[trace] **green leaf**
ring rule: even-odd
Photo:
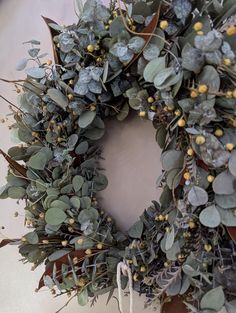
[[[27,163],[28,166],[34,169],[40,170],[44,170],[44,169],[46,165],[48,160],[46,154],[42,152],[38,152],[32,156],[31,157]]]
[[[49,209],[48,209],[45,215],[45,219],[48,224],[53,225],[58,225],[62,223],[66,220],[67,216],[65,212],[62,210],[58,208],[51,208]]]
[[[45,77],[45,69],[36,67],[31,67],[33,68],[30,68],[25,71],[27,75],[35,79],[43,79],[41,78]]]
[[[188,194],[188,200],[192,206],[198,206],[206,204],[208,200],[208,193],[203,189],[197,186],[193,186],[190,190]]]
[[[10,174],[7,177],[7,182],[12,186],[17,187],[21,187],[26,185],[27,181],[27,180],[14,176],[16,175]]]
[[[108,180],[106,176],[102,174],[98,174],[100,175],[95,176],[93,180],[94,185],[93,186],[96,191],[100,191],[104,190],[107,186],[108,184]]]
[[[234,186],[235,180],[236,178],[227,170],[217,175],[213,183],[213,189],[216,194],[221,195],[230,195],[234,193],[235,191]]]
[[[188,42],[183,49],[182,52],[182,64],[183,68],[193,72],[198,74],[204,65],[205,61],[203,53],[202,54],[201,50],[193,48]]]
[[[93,208],[88,208],[90,209],[84,209],[79,213],[78,217],[78,221],[81,225],[82,224],[88,221],[96,221],[98,219],[99,215],[97,210]]]
[[[224,209],[228,209],[235,208],[236,206],[236,192],[230,195],[217,195],[216,193],[215,198],[216,204],[223,208]]]
[[[78,303],[82,306],[85,306],[88,302],[89,301],[88,292],[87,288],[83,288],[83,290],[79,292],[77,299],[78,299]]]
[[[86,141],[81,142],[77,147],[76,146],[75,153],[78,155],[84,154],[88,151],[89,145],[87,141]]]
[[[142,221],[140,220],[136,222],[128,231],[129,236],[133,238],[140,239],[142,236],[142,234],[144,226]]]
[[[166,233],[165,249],[167,250],[171,249],[172,245],[173,247],[175,236],[175,231],[173,226],[171,230],[171,231]]]
[[[105,130],[104,129],[96,128],[91,128],[93,129],[89,129],[85,132],[84,136],[89,139],[94,140],[98,140],[103,137],[103,136],[105,132]]]
[[[164,149],[166,141],[167,131],[166,127],[162,125],[161,126],[157,128],[156,136],[155,137],[157,142],[161,149]]]
[[[225,301],[225,297],[222,286],[220,286],[207,292],[202,298],[200,304],[201,309],[209,309],[217,311],[217,312],[221,310],[223,306]]]
[[[79,118],[78,123],[79,127],[81,128],[85,128],[87,127],[92,123],[96,116],[96,112],[94,111],[86,111],[82,113]]]
[[[77,209],[81,208],[80,207],[80,198],[76,196],[72,196],[74,197],[70,198],[70,201],[74,208],[75,207]]]
[[[162,167],[164,170],[168,171],[173,169],[178,168],[178,169],[183,167],[184,158],[184,154],[182,151],[178,151],[173,149],[174,150],[169,150],[164,152],[161,157]]]
[[[59,200],[55,200],[51,202],[50,207],[55,208],[56,208],[60,209],[64,211],[68,209],[70,209],[70,204],[69,206],[66,202]]]
[[[174,70],[173,67],[167,67],[169,68],[165,68],[159,71],[157,75],[155,76],[154,80],[154,84],[157,89],[159,89],[159,88],[167,79],[173,75],[177,75],[176,74]]]
[[[26,239],[28,243],[32,244],[36,244],[40,241],[39,240],[37,233],[34,231],[32,232],[30,232],[23,236],[26,238]]]
[[[116,116],[117,120],[122,121],[128,116],[129,112],[129,104],[126,102],[122,108],[121,107],[120,111]]]
[[[51,89],[48,89],[47,93],[50,98],[61,108],[65,111],[68,105],[68,100],[64,94],[60,91],[59,90],[54,88],[49,88]]]
[[[20,199],[24,197],[26,193],[26,190],[22,187],[10,187],[8,190],[8,197],[14,199]]]
[[[188,17],[192,10],[192,5],[190,1],[188,0],[174,0],[172,5],[177,18],[181,20],[182,24],[185,24],[186,18]]]
[[[159,72],[165,68],[166,57],[164,56],[165,57],[161,57],[154,59],[147,64],[144,70],[143,74],[144,78],[147,82],[151,82],[153,83],[155,78]]]
[[[235,177],[236,177],[236,152],[235,150],[231,152],[231,154],[228,165],[229,170],[231,174]]]
[[[75,249],[78,250],[85,249],[89,249],[93,248],[95,244],[93,240],[90,238],[83,236],[79,236],[74,238],[70,241],[71,244],[75,244]]]
[[[219,74],[213,66],[208,65],[204,67],[203,70],[198,77],[198,83],[201,84],[206,84],[208,87],[208,92],[212,94],[214,95],[208,95],[208,99],[216,97],[215,96],[214,94],[218,92],[220,88],[220,85],[221,83]]]
[[[72,181],[73,187],[75,191],[76,192],[77,192],[81,189],[84,182],[84,178],[82,176],[78,175],[74,176]]]
[[[221,217],[221,221],[223,225],[230,227],[236,227],[236,216],[234,214],[234,210],[236,209],[228,209],[226,210],[218,206],[217,205],[217,209]]]
[[[214,228],[220,225],[221,221],[221,217],[215,205],[211,205],[213,206],[210,206],[201,211],[199,218],[201,224],[207,227]]]

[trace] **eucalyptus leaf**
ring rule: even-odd
[[[211,309],[217,311],[217,312],[221,310],[224,304],[225,300],[223,289],[220,285],[219,287],[213,289],[207,292],[202,298],[200,304],[201,309]]]
[[[63,223],[66,219],[67,217],[66,213],[62,210],[58,208],[52,208],[48,209],[45,215],[45,219],[47,223],[54,226],[55,225],[59,225]]]
[[[47,93],[50,98],[61,108],[65,111],[68,105],[68,100],[64,94],[62,92],[55,88],[51,88],[49,89],[48,89]]]
[[[128,231],[129,236],[132,238],[140,239],[142,235],[144,226],[142,221],[140,220],[136,222]]]
[[[81,189],[84,182],[84,178],[82,176],[78,175],[74,176],[72,181],[73,187],[75,191],[76,192],[77,192]]]
[[[226,170],[217,175],[213,182],[213,189],[216,194],[221,195],[230,195],[234,193],[235,191],[234,185],[236,178],[227,170]]]
[[[81,306],[85,306],[88,302],[89,301],[88,292],[87,288],[83,288],[82,291],[79,292],[77,297],[78,301],[78,302]]]
[[[215,205],[212,205],[208,207],[201,211],[199,218],[201,224],[207,227],[214,228],[220,225],[221,221],[221,217]]]
[[[46,76],[45,70],[44,68],[34,67],[27,69],[26,72],[27,75],[35,79],[41,79]]]
[[[188,201],[192,204],[190,205],[196,206],[200,206],[206,204],[208,200],[208,193],[203,189],[197,186],[193,186],[190,190],[188,194]]]
[[[88,127],[93,121],[94,120],[96,116],[96,112],[94,111],[87,111],[83,112],[80,116],[78,121],[79,127],[84,128]]]

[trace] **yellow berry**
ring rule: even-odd
[[[109,21],[108,19],[108,24],[111,25],[113,21],[111,18]]]
[[[52,60],[48,59],[50,60],[46,60],[48,61],[46,62],[49,67],[52,63]]]
[[[90,249],[86,249],[85,252],[86,255],[91,255],[92,254],[92,250]]]
[[[226,31],[227,35],[230,36],[235,35],[236,33],[236,26],[233,25],[229,27],[228,28]]]
[[[233,215],[236,216],[236,208],[233,212]]]
[[[148,96],[148,103],[152,104],[155,100],[154,98],[150,96],[149,98]]]
[[[81,277],[78,281],[78,286],[80,287],[84,287],[86,285],[86,281],[82,278]]]
[[[105,25],[105,29],[108,30],[109,30],[109,25]]]
[[[158,214],[157,220],[162,221],[166,220],[165,219],[165,216],[161,214],[159,216]]]
[[[153,111],[156,111],[156,106],[152,106],[149,108]]]
[[[24,237],[22,237],[21,240],[22,242],[26,242],[28,240]]]
[[[101,57],[97,57],[99,58],[96,58],[96,62],[98,63],[102,62],[102,58]]]
[[[134,25],[132,25],[131,28],[132,31],[135,31],[136,30],[136,26]]]
[[[98,247],[96,248],[100,250],[103,249],[103,244],[102,243],[98,243],[96,247]]]
[[[170,261],[166,261],[165,263],[164,261],[164,267],[167,268],[171,265],[171,262]]]
[[[77,240],[77,244],[82,245],[84,243],[84,239],[82,238],[81,238]]]
[[[61,240],[61,245],[65,247],[67,246],[68,242],[67,240],[63,240],[62,242]]]
[[[165,216],[165,220],[168,221],[169,215],[167,213]]]
[[[59,137],[57,139],[58,144],[59,142],[60,144],[63,140],[63,138]]]
[[[73,94],[68,94],[67,96],[69,100],[73,100],[74,97]]]
[[[87,51],[91,53],[94,52],[95,48],[94,45],[91,44],[87,46]]]
[[[47,240],[42,240],[42,243],[45,244],[49,244],[49,241]]]
[[[112,218],[111,217],[107,217],[107,221],[108,223],[112,222]]]
[[[190,98],[194,98],[198,97],[199,94],[198,93],[196,90],[192,90],[190,96],[192,97]]]
[[[205,244],[204,246],[204,250],[208,252],[210,252],[212,250],[212,246],[209,244]]]
[[[203,23],[199,22],[196,22],[193,27],[195,31],[201,31],[203,27]]]
[[[198,136],[197,136],[195,140],[196,144],[201,145],[202,145],[206,142],[206,138],[204,136],[200,135]]]
[[[229,58],[225,58],[223,61],[224,65],[229,66],[233,65],[232,64],[232,62]]]
[[[182,114],[180,110],[179,109],[174,112],[175,116],[179,117],[180,115],[181,117],[181,113]]]
[[[199,85],[198,89],[199,93],[204,94],[208,91],[208,86],[206,84],[203,84]]]
[[[42,212],[39,214],[39,217],[42,219],[44,219],[45,214]]]
[[[133,264],[133,260],[129,259],[128,261],[127,259],[128,264]]]
[[[189,221],[188,224],[190,229],[192,229],[196,228],[196,223],[193,221]]]
[[[225,146],[228,151],[232,151],[234,149],[235,145],[236,144],[231,143],[227,143]]]
[[[140,272],[146,272],[146,267],[145,266],[141,266],[140,268]]]
[[[236,98],[236,89],[234,89],[233,92],[233,97]]]
[[[75,220],[72,218],[69,219],[69,224],[71,224],[71,225],[75,223]]]
[[[69,80],[69,85],[73,85],[74,84],[74,80],[70,79],[72,80]]]
[[[178,124],[179,127],[185,127],[186,123],[187,122],[183,119],[179,119],[177,124]]]
[[[224,134],[223,130],[219,128],[217,129],[216,129],[214,133],[216,137],[222,137]]]
[[[187,151],[187,153],[189,156],[193,156],[194,154],[194,150],[191,148],[190,147]]]
[[[91,105],[90,107],[90,111],[95,111],[96,110],[96,106],[95,105]]]
[[[100,49],[100,47],[97,43],[94,48],[96,50],[94,51],[99,51]]]
[[[112,14],[115,18],[116,17],[118,16],[118,13],[115,11],[113,11]]]
[[[36,132],[32,132],[32,136],[35,137],[39,136],[38,135],[38,133]]]
[[[185,260],[185,256],[183,254],[179,254],[178,257],[177,257],[179,262],[184,262]]]
[[[168,28],[169,24],[167,20],[164,20],[160,22],[160,27],[162,30],[166,30]]]
[[[140,111],[138,115],[141,117],[145,117],[146,116],[146,112],[144,111]]]
[[[139,277],[138,273],[136,273],[133,275],[133,279],[136,283],[139,279]]]
[[[199,36],[203,36],[204,34],[204,32],[202,31],[198,31],[197,34]]]
[[[227,91],[226,94],[226,98],[232,98],[233,96],[233,91]]]
[[[215,177],[212,175],[208,175],[207,178],[208,182],[211,183],[214,181]]]
[[[190,180],[191,178],[191,176],[189,172],[185,172],[183,176],[185,180]]]

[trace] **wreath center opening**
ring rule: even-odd
[[[161,172],[160,156],[161,151],[155,140],[155,130],[150,121],[145,120],[138,118],[135,112],[130,112],[129,116],[126,120],[121,122],[111,119],[106,122],[106,133],[101,143],[103,147],[102,156],[105,158],[100,163],[105,170],[104,173],[108,179],[108,185],[106,189],[100,192],[98,196],[101,197],[100,204],[115,218],[117,225],[121,230],[125,231],[137,220],[137,216],[141,215],[144,208],[149,206],[152,200],[157,200],[159,197],[159,191],[156,185],[156,181]]]

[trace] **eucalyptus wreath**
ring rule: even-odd
[[[145,306],[152,305],[156,307],[176,296],[180,296],[189,312],[214,313],[225,307],[228,313],[236,312],[236,234],[236,98],[236,0],[196,0],[148,1],[136,0],[123,3],[113,0],[107,8],[98,0],[87,0],[84,5],[78,1],[80,11],[78,23],[70,26],[61,26],[45,17],[52,35],[54,60],[45,61],[45,54],[40,53],[39,42],[34,40],[24,43],[29,45],[28,56],[18,63],[17,70],[25,70],[27,77],[23,80],[7,82],[15,84],[18,95],[18,106],[10,103],[10,109],[15,121],[10,128],[23,144],[10,148],[7,154],[0,151],[10,164],[6,184],[1,190],[1,198],[23,199],[25,203],[25,223],[29,232],[20,239],[3,239],[0,246],[17,243],[24,262],[32,262],[32,270],[45,263],[45,269],[37,289],[47,286],[55,297],[67,293],[71,299],[77,296],[79,304],[86,305],[90,298],[93,305],[100,294],[109,293],[108,301],[117,287],[117,264],[124,260],[132,273],[133,289],[146,296]],[[136,110],[139,118],[149,118],[156,130],[156,140],[162,150],[161,158],[162,172],[157,185],[163,189],[159,201],[153,201],[134,225],[125,234],[118,230],[113,219],[99,203],[96,194],[107,186],[108,181],[99,165],[102,152],[99,142],[105,131],[105,122],[108,117],[124,121],[131,109]],[[124,290],[127,284],[127,277],[121,274],[121,285]]]

